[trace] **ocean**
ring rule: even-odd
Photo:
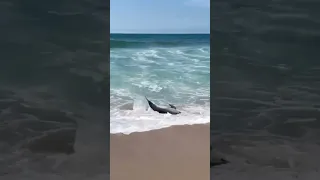
[[[110,45],[110,133],[128,133],[145,131],[167,127],[174,125],[208,123],[210,120],[210,34],[111,34]],[[175,105],[182,113],[178,115],[160,114],[151,110],[148,107],[146,97],[157,105],[166,106],[170,103]]]
[[[211,178],[216,180],[225,179],[251,180],[258,179],[278,179],[289,180],[293,179],[314,180],[319,178],[320,162],[319,154],[320,146],[320,83],[320,63],[319,59],[320,37],[320,1],[306,1],[302,0],[256,1],[216,0],[211,2],[211,45],[212,51],[211,58],[211,78],[212,82],[211,97],[211,137],[213,150],[211,155],[225,157],[231,163],[212,168]]]
[[[68,1],[40,1],[36,0],[26,1],[12,0],[0,2],[0,95],[0,180],[21,179],[30,180],[45,179],[109,179],[109,149],[108,145],[109,129],[109,89],[108,84],[109,60],[109,6],[107,1],[92,0]]]

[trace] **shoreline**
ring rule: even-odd
[[[197,179],[201,180],[210,178],[210,168],[209,164],[210,160],[210,123],[205,124],[185,125],[176,125],[165,128],[141,132],[134,132],[130,134],[116,133],[118,134],[110,134],[110,175],[112,180],[123,180],[130,179],[134,180],[149,179],[157,180],[170,179],[177,179],[189,180]]]
[[[171,128],[186,126],[186,127],[191,126],[206,125],[204,126],[208,125],[210,129],[210,122],[207,123],[197,124],[190,124],[178,125],[174,125],[166,127],[162,127],[157,129],[153,129],[144,131],[137,131],[126,134],[128,133],[124,133],[121,132],[117,133],[110,133],[110,136],[116,135],[119,136],[125,135],[129,135],[137,133],[143,133],[152,131],[156,131],[164,129]]]

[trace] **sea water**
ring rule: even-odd
[[[111,48],[110,57],[110,114],[110,129],[111,133],[127,133],[152,130],[171,126],[175,125],[208,123],[210,119],[210,34],[174,34],[170,35],[158,34],[111,34],[110,44]],[[178,115],[160,114],[150,109],[145,98],[146,97],[157,105],[166,107],[169,103],[175,105],[182,113]]]
[[[228,179],[245,180],[268,180],[272,179],[293,180],[314,180],[319,179],[320,171],[319,143],[320,135],[320,63],[319,59],[320,37],[320,1],[287,0],[275,1],[271,0],[265,1],[252,1],[216,0],[211,2],[211,14],[212,58],[214,65],[211,70],[212,76],[216,78],[210,84],[214,87],[211,116],[211,143],[213,150],[211,156],[223,156],[231,163],[220,166],[215,166],[211,171],[211,179],[218,180]]]

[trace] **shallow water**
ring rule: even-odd
[[[128,133],[162,128],[180,124],[200,124],[209,122],[210,95],[210,56],[209,35],[200,34],[194,35],[157,35],[133,34],[129,35],[117,34],[112,34],[111,37],[110,89],[111,93],[110,97],[111,117],[110,129],[111,133]],[[148,97],[148,99],[160,106],[168,106],[169,103],[175,105],[182,113],[178,115],[160,114],[151,110],[148,106],[144,96]]]

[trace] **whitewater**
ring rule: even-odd
[[[114,38],[111,43],[110,84],[110,133],[128,133],[145,131],[167,127],[174,125],[195,124],[201,124],[210,122],[210,56],[209,35],[129,35]],[[162,106],[168,106],[169,103],[174,104],[182,113],[178,115],[160,114],[151,110],[148,106],[144,96],[148,97],[152,101],[156,104]]]

